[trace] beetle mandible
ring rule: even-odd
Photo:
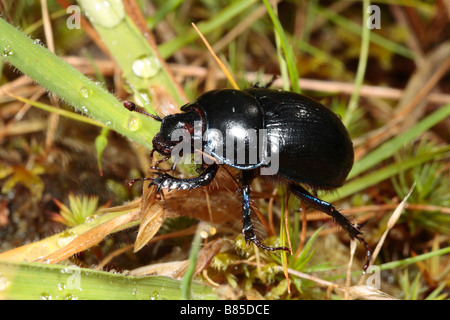
[[[220,165],[228,165],[241,171],[242,217],[243,227],[242,232],[247,243],[252,242],[266,250],[290,250],[285,247],[270,247],[263,244],[255,234],[251,218],[250,195],[250,186],[253,179],[259,176],[286,184],[290,192],[308,206],[328,214],[343,228],[349,233],[350,238],[359,240],[365,247],[367,258],[364,271],[368,268],[370,260],[370,249],[358,227],[352,224],[332,205],[318,198],[308,191],[304,186],[312,190],[333,190],[342,186],[353,165],[354,157],[353,145],[349,133],[338,116],[325,106],[301,94],[258,87],[253,87],[245,90],[221,89],[206,92],[193,101],[181,107],[182,113],[167,116],[163,118],[149,114],[130,102],[123,103],[129,110],[143,113],[161,122],[160,130],[153,139],[153,152],[157,152],[164,157],[156,165],[169,159],[180,140],[173,139],[172,134],[177,130],[184,130],[191,134],[190,147],[192,153],[199,135],[193,134],[195,123],[200,124],[201,135],[201,151],[214,157],[215,162],[209,163],[202,159],[202,171],[197,178],[183,179],[174,177],[166,173],[156,172],[159,177],[138,179],[136,180],[151,180],[150,185],[156,185],[158,189],[192,189],[209,185],[215,177]],[[270,168],[269,160],[276,162],[276,171],[269,174],[261,174]],[[245,152],[249,157],[238,158],[240,153]],[[235,142],[241,141],[240,149]]]

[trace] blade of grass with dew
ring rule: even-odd
[[[171,98],[174,105],[180,106],[186,103],[184,94],[179,88],[171,76],[164,62],[159,59],[159,53],[155,51],[144,37],[131,19],[126,13],[122,2],[107,0],[77,0],[84,12],[91,22],[114,58],[121,68],[123,75],[126,80],[138,103],[154,111],[162,105],[153,91],[160,90],[164,90],[164,94]]]
[[[25,262],[8,262],[0,260],[0,298],[4,299],[25,300],[37,299],[68,300],[76,300],[80,299],[95,300],[157,300],[161,299],[168,300],[182,300],[181,281],[167,277],[155,276],[136,277],[118,273],[114,273],[81,268],[77,266],[50,265]],[[217,299],[211,288],[197,283],[191,283],[191,290],[193,299],[204,300],[212,300]]]
[[[383,144],[368,154],[363,158],[356,162],[349,174],[348,179],[350,179],[362,173],[362,172],[375,166],[392,155],[406,144],[410,142],[422,133],[429,129],[436,124],[450,116],[450,104],[447,104],[426,117],[419,122],[413,127]]]
[[[290,89],[294,92],[300,92],[299,81],[299,77],[298,72],[296,66],[296,61],[294,53],[291,46],[288,41],[286,35],[280,22],[278,18],[275,14],[271,6],[267,0],[263,0],[266,7],[268,13],[271,19],[277,34],[280,38],[280,43],[283,50],[288,71],[292,89]]]
[[[368,60],[370,39],[370,30],[367,26],[362,28],[361,46],[357,71],[354,83],[354,91],[353,91],[349,101],[348,106],[343,119],[343,124],[347,127],[350,123],[353,115],[358,105],[360,88],[363,83]],[[363,21],[367,21],[369,16],[368,9],[370,5],[370,0],[364,0],[362,5],[363,9]]]
[[[2,57],[19,70],[72,106],[79,111],[137,142],[151,149],[153,136],[159,129],[159,124],[151,119],[137,115],[130,116],[130,112],[111,94],[58,57],[41,45],[36,43],[4,20],[0,18],[0,49],[3,53]],[[138,125],[134,125],[130,131],[130,122],[133,118]]]

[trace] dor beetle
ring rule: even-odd
[[[151,180],[151,185],[156,185],[158,189],[193,189],[210,184],[214,178],[220,165],[228,165],[241,170],[241,180],[243,234],[246,242],[252,242],[266,250],[290,250],[285,247],[269,247],[261,243],[255,234],[251,218],[250,193],[250,186],[253,179],[258,176],[286,184],[291,193],[310,207],[328,214],[343,228],[347,231],[352,239],[357,239],[365,245],[367,255],[366,270],[370,260],[370,250],[357,226],[352,224],[333,206],[310,193],[304,186],[312,190],[333,190],[342,186],[353,164],[354,153],[351,139],[348,132],[338,116],[323,105],[301,94],[258,87],[243,90],[223,89],[208,91],[181,108],[182,113],[167,116],[163,118],[149,114],[128,101],[123,105],[130,110],[146,114],[161,122],[160,132],[153,138],[153,150],[165,157],[156,164],[169,159],[175,149],[180,143],[180,139],[174,139],[173,135],[178,129],[190,135],[189,152],[199,148],[202,153],[211,155],[214,161],[201,160],[203,170],[197,178],[183,179],[174,177],[166,173],[158,172],[158,177],[136,180]],[[195,132],[196,124],[201,133]],[[276,170],[269,170],[272,164]],[[243,158],[240,153],[245,153]]]

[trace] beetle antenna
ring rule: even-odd
[[[124,101],[123,104],[124,107],[130,111],[140,113],[152,118],[157,121],[162,122],[162,120],[159,116],[151,114],[140,108],[135,105],[136,104],[130,101]]]

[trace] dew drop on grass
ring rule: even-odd
[[[52,295],[49,294],[45,292],[44,292],[40,294],[40,299],[43,300],[52,300]]]
[[[85,87],[81,87],[80,90],[81,95],[86,98],[88,98],[90,95],[89,89]]]
[[[5,276],[3,276],[0,272],[0,292],[6,290],[9,284],[9,282]]]
[[[89,110],[88,111],[87,107],[83,106],[81,106],[81,111],[86,114],[88,114]]]
[[[125,17],[125,12],[123,4],[121,0],[98,1],[86,0],[79,1],[80,2],[85,13],[92,23],[100,26],[106,28],[113,28],[119,24]]]
[[[137,76],[141,78],[147,79],[155,76],[159,71],[161,67],[159,60],[154,56],[144,56],[137,59],[132,63],[132,67],[133,73]]]
[[[66,289],[66,284],[64,283],[58,283],[57,288],[59,291],[64,291],[62,290]]]
[[[13,55],[13,53],[9,45],[8,45],[3,48],[3,52],[2,54],[4,58],[5,58],[9,57]]]
[[[130,131],[137,131],[140,127],[140,122],[139,118],[138,118],[134,116],[130,116],[128,119],[127,126]]]
[[[160,295],[157,291],[153,291],[151,295],[150,296],[150,300],[158,300],[160,299]]]

